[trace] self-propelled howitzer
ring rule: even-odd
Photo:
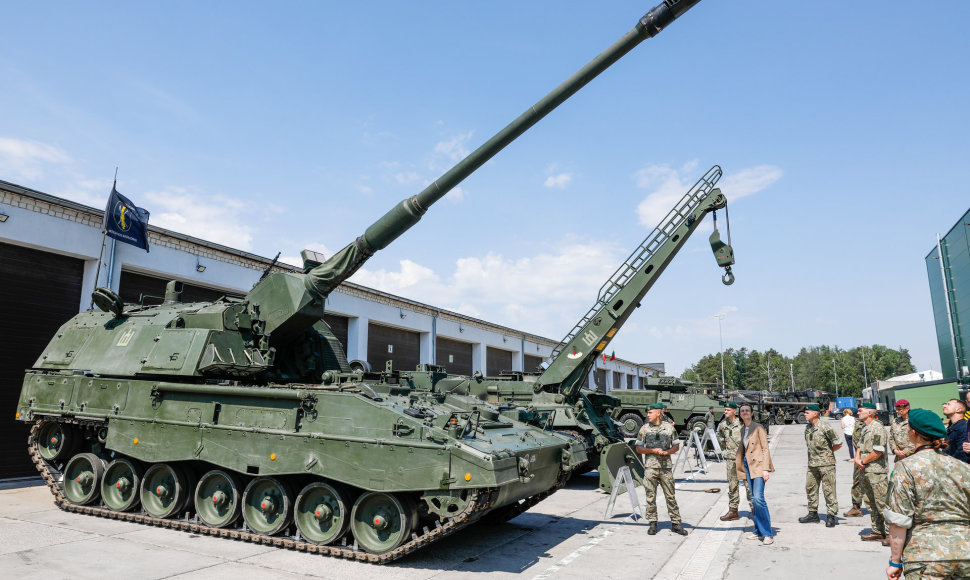
[[[243,299],[224,298],[208,303],[182,303],[178,282],[170,283],[163,305],[126,305],[111,289],[97,288],[93,299],[100,309],[81,313],[63,325],[25,377],[16,418],[33,424],[28,451],[62,509],[379,563],[391,561],[483,518],[512,518],[559,488],[573,469],[586,461],[585,448],[568,437],[502,416],[501,409],[471,396],[434,390],[425,378],[437,370],[390,373],[374,378],[351,372],[343,349],[323,320],[325,298],[368,259],[414,224],[429,207],[481,165],[641,41],[653,36],[699,0],[666,0],[645,15],[629,33],[416,196],[402,202],[367,229],[361,237],[321,264],[305,260],[304,273],[267,273]]]

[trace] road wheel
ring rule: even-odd
[[[238,477],[231,473],[220,470],[212,470],[203,475],[198,484],[195,491],[194,501],[197,514],[202,521],[208,525],[218,528],[224,528],[235,522],[239,516],[241,511],[242,486]]]
[[[795,423],[800,424],[806,424],[807,422],[804,412],[802,412],[795,415]]]
[[[150,516],[158,518],[167,518],[178,514],[187,503],[191,492],[189,478],[185,471],[178,466],[166,464],[155,464],[150,467],[143,478],[140,490],[140,500],[145,510]]]
[[[81,453],[72,458],[67,464],[64,473],[64,494],[71,503],[78,505],[87,505],[94,502],[100,495],[100,484],[105,468],[103,460],[92,453]]]
[[[77,431],[70,426],[50,421],[42,424],[38,432],[35,444],[41,457],[51,463],[65,460],[72,454],[77,445],[78,438]]]
[[[139,499],[139,492],[143,471],[142,467],[136,461],[120,458],[113,461],[107,466],[101,485],[101,495],[105,503],[110,509],[121,512],[129,511],[138,505]]]
[[[273,477],[258,477],[248,484],[243,495],[242,514],[247,525],[256,532],[260,534],[270,536],[278,534],[289,524],[292,513],[292,497],[288,486],[278,479]]]
[[[417,519],[417,510],[409,499],[382,492],[366,492],[358,498],[353,508],[350,526],[359,546],[372,554],[382,554],[392,551],[406,542]]]
[[[643,420],[637,413],[629,412],[620,416],[618,420],[619,425],[619,429],[623,437],[628,438],[632,438],[636,436],[643,425]]]
[[[345,532],[350,519],[343,492],[336,486],[321,482],[313,482],[304,487],[297,498],[295,506],[294,517],[297,527],[304,538],[313,543],[323,545],[329,544],[340,538]]]

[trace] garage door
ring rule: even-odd
[[[612,377],[612,388],[616,389],[620,389],[624,388],[622,381],[622,373],[613,370]]]
[[[388,360],[393,361],[393,370],[413,370],[420,362],[420,334],[415,332],[369,323],[368,334],[368,350],[367,359],[371,366],[373,371],[378,372],[383,371]]]
[[[26,453],[26,441],[29,430],[24,424],[10,420],[19,397],[25,369],[32,366],[58,328],[80,310],[83,260],[7,244],[0,243],[0,302],[3,306],[3,321],[0,327],[0,407],[5,414],[0,421],[0,478],[38,475]]]
[[[490,376],[497,376],[503,372],[512,370],[512,352],[487,346],[486,357],[486,374]]]
[[[436,364],[444,366],[447,372],[454,374],[471,375],[473,371],[472,356],[472,344],[458,341],[444,337],[438,336],[436,347]]]
[[[347,351],[348,334],[349,322],[349,318],[342,316],[331,314],[325,314],[323,318],[343,347],[346,354]]]
[[[525,354],[525,360],[524,372],[541,372],[541,368],[540,366],[543,361],[542,357]]]
[[[146,299],[145,303],[150,305],[159,304],[165,293],[166,285],[174,278],[162,278],[123,270],[121,274],[119,295],[125,303],[139,304],[141,295],[158,297],[158,299]],[[211,302],[225,295],[241,298],[244,294],[228,292],[187,283],[184,283],[183,294],[183,302]]]

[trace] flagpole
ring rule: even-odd
[[[104,252],[106,244],[107,230],[104,226],[107,215],[108,209],[106,208],[102,224],[102,241],[94,283],[95,288],[97,290],[100,279],[100,271],[104,258]],[[114,177],[112,190],[116,189],[118,166],[116,166]],[[94,309],[93,294],[90,308]],[[110,288],[110,279],[108,285]]]

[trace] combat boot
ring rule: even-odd
[[[681,524],[672,524],[672,529],[671,527],[672,532],[683,536],[687,536],[688,534],[687,530],[684,529]]]
[[[647,535],[656,535],[658,532],[658,526],[657,522],[650,522],[647,533],[649,534]]]
[[[740,516],[736,508],[731,508],[728,512],[720,517],[720,521],[731,521],[740,519]]]
[[[863,515],[860,505],[855,505],[854,503],[853,508],[843,514],[846,517],[858,517]]]
[[[810,511],[807,515],[802,517],[798,518],[798,523],[819,523],[820,519],[817,512]]]
[[[835,527],[838,523],[837,520],[837,516],[833,515],[828,515],[826,519],[826,527],[829,528]]]

